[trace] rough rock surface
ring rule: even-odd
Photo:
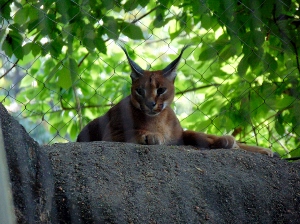
[[[14,206],[15,206],[15,212],[18,223],[28,223],[43,222],[48,219],[47,211],[49,211],[51,204],[46,204],[47,198],[52,194],[48,194],[52,189],[53,184],[51,182],[53,178],[49,178],[49,160],[47,159],[47,155],[42,155],[42,153],[39,149],[39,145],[31,138],[25,130],[14,118],[9,115],[4,106],[0,102],[0,127],[2,130],[8,166],[12,189]],[[47,188],[47,193],[44,192]]]
[[[270,158],[264,155],[246,152],[241,150],[195,150],[190,147],[156,146],[145,146],[122,143],[94,142],[92,143],[79,143],[59,144],[43,147],[44,151],[48,152],[53,168],[55,184],[55,202],[57,209],[51,216],[64,223],[274,223],[297,223],[300,219],[300,177],[299,173],[300,163],[289,163],[278,158]]]
[[[282,160],[240,150],[195,150],[191,147],[157,146],[144,146],[131,144],[102,142],[57,144],[39,147],[37,143],[29,137],[25,130],[8,113],[0,103],[0,118],[12,187],[16,214],[18,219],[18,223],[298,223],[300,219],[300,162],[290,163]]]

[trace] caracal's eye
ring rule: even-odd
[[[141,88],[136,88],[135,90],[138,95],[143,96],[145,95],[145,90]]]
[[[157,91],[157,95],[161,95],[166,92],[167,88],[158,88]]]

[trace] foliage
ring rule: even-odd
[[[0,37],[2,53],[2,64],[7,72],[3,72],[0,90],[1,99],[7,106],[16,101],[21,111],[20,115],[28,118],[35,122],[46,124],[52,134],[56,134],[54,140],[58,142],[60,137],[74,140],[84,124],[102,114],[130,92],[129,68],[124,55],[113,42],[117,40],[125,41],[132,58],[144,68],[147,64],[152,69],[161,69],[176,57],[176,53],[185,44],[193,44],[182,60],[176,84],[177,96],[174,107],[184,127],[216,134],[232,133],[242,141],[271,147],[283,156],[300,156],[299,143],[300,130],[299,73],[300,16],[299,5],[296,0],[240,1],[234,0],[180,1],[160,0],[156,1],[142,0],[113,1],[109,0],[95,1],[84,0],[70,1],[66,0],[48,1],[15,0],[1,3],[1,11],[0,22],[2,26]],[[13,71],[21,71],[20,79],[15,83],[11,83]]]

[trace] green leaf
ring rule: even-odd
[[[23,46],[23,51],[25,55],[29,54],[31,52],[32,48],[32,43],[28,43]]]
[[[76,62],[73,58],[69,58],[69,67],[72,83],[72,84],[74,83],[77,78],[78,80],[78,67]]]
[[[23,38],[20,33],[15,30],[11,30],[6,37],[5,42],[6,40],[6,43],[11,45],[11,49],[13,53],[18,59],[22,59],[24,55],[23,50],[22,44]],[[9,54],[9,49],[6,45],[5,47]]]
[[[10,3],[9,5],[7,1],[7,4],[1,4],[1,13],[0,20],[2,24],[2,18],[6,19],[7,20],[11,20],[11,15],[10,17],[11,10]]]
[[[40,33],[41,31],[38,26],[40,25],[42,19],[42,13],[39,13],[37,14],[41,16],[40,18],[38,17],[35,19],[29,21],[28,24],[27,29],[30,31],[34,31],[32,30],[37,29]]]
[[[140,1],[134,0],[128,0],[123,6],[123,7],[125,11],[126,12],[131,11],[137,7],[139,2]]]
[[[167,7],[169,5],[170,1],[171,0],[158,0],[159,3],[165,7]]]
[[[38,19],[40,15],[39,13],[41,12],[37,9],[32,7],[31,7],[29,8],[28,9],[28,14],[30,21],[33,21]]]
[[[48,83],[54,76],[58,71],[61,65],[61,63],[57,63],[55,66],[54,62],[55,61],[50,59],[45,62],[44,70],[45,72],[45,80],[44,82]]]
[[[191,1],[192,10],[193,14],[193,16],[197,18],[197,21],[194,23],[198,23],[198,17],[199,17],[205,14],[205,12],[207,9],[207,8],[202,6],[204,5],[199,1]],[[201,20],[202,22],[202,19]]]
[[[104,41],[100,38],[96,38],[94,41],[94,44],[99,51],[100,52],[106,54],[107,49]]]
[[[162,14],[158,14],[154,20],[153,22],[153,26],[157,28],[159,28],[163,26],[164,24],[165,26],[165,19]]]
[[[114,1],[110,0],[102,0],[102,3],[104,7],[108,10],[110,10],[114,8]]]
[[[222,2],[218,0],[208,0],[207,3],[209,7],[210,10],[214,10],[214,11],[218,12],[220,8],[220,3]]]
[[[26,4],[24,7],[18,10],[14,16],[14,19],[15,23],[22,24],[24,24],[27,20],[29,16],[30,9],[28,5],[27,7]]]
[[[103,25],[105,28],[105,32],[108,36],[110,38],[115,40],[119,38],[118,24],[116,20],[112,17],[104,17],[103,19],[104,23]]]
[[[60,17],[61,22],[66,24],[70,19],[70,16],[72,16],[72,11],[71,13],[72,9],[70,7],[70,2],[65,0],[60,0],[62,1],[57,1],[56,4],[58,6],[56,6],[58,13],[62,14],[61,15],[61,19]]]
[[[263,56],[263,51],[261,48],[258,50],[253,50],[253,51],[250,55],[247,60],[252,70],[256,69],[257,67],[261,65],[261,63]]]
[[[234,45],[227,45],[222,51],[220,54],[220,60],[225,61],[234,56],[235,56],[237,51],[236,50],[236,46]]]
[[[11,41],[9,41],[6,39],[5,39],[2,45],[2,48],[7,56],[10,57],[12,57],[13,53],[12,46],[10,42]]]
[[[244,56],[239,63],[238,68],[238,72],[239,76],[243,77],[246,73],[249,65],[248,64],[247,58]]]
[[[138,2],[140,6],[145,7],[146,7],[150,0],[138,0],[140,1],[136,1]]]
[[[264,58],[263,63],[265,71],[273,72],[276,71],[278,65],[276,60],[275,60],[273,56],[268,53],[266,53]]]
[[[13,52],[15,56],[19,59],[23,59],[24,56],[23,49],[20,45],[20,47],[14,49]]]
[[[217,53],[218,53],[216,49],[210,46],[209,46],[205,48],[204,49],[199,56],[198,60],[202,61],[206,61],[217,57]]]
[[[276,116],[277,120],[275,122],[275,128],[277,132],[279,135],[283,135],[285,133],[285,129],[283,125],[283,118],[281,113]]]
[[[212,15],[203,14],[201,17],[201,27],[205,28],[207,30],[211,29],[213,21],[214,22],[215,22],[214,17],[210,16]],[[213,25],[215,25],[214,23]]]
[[[62,49],[63,45],[64,47],[64,42],[60,39],[62,38],[56,38],[56,39],[50,42],[45,44],[43,48],[41,49],[43,54],[48,54],[46,53],[50,52],[51,56],[55,58],[58,58],[61,53]]]
[[[40,54],[41,50],[41,48],[37,43],[33,43],[31,47],[33,48],[31,48],[33,56],[38,56],[36,55]]]
[[[72,139],[76,139],[77,135],[80,133],[78,133],[79,127],[74,123],[76,122],[71,122],[71,124],[68,128],[68,131]]]
[[[287,95],[285,95],[279,99],[277,99],[276,106],[278,110],[283,109],[289,106],[298,99],[295,99],[297,98]]]
[[[123,22],[122,28],[123,26],[122,33],[131,39],[136,40],[140,39],[144,39],[143,33],[140,27],[134,24],[129,23],[125,22]]]
[[[165,15],[166,8],[161,5],[155,10],[155,19],[153,21],[153,25],[154,27],[159,28],[166,24],[172,19],[174,18],[172,17],[166,18]]]
[[[290,155],[291,158],[295,157],[293,158],[299,158],[300,156],[300,148],[296,148],[296,149],[291,150]],[[299,125],[296,129],[295,133],[298,133],[299,135],[300,131],[300,127]]]
[[[83,38],[83,45],[88,49],[86,50],[90,51],[94,50],[95,46],[94,43],[94,39],[88,38]]]
[[[277,109],[279,110],[284,109],[291,105],[295,100],[295,98],[287,95],[283,97],[281,97],[275,96],[274,94],[269,96],[265,100],[266,104],[271,108],[273,109]],[[270,94],[270,93],[271,92],[267,93]]]
[[[57,72],[58,80],[57,84],[61,87],[65,89],[69,89],[72,85],[72,80],[71,76],[70,71],[68,68],[64,67]]]
[[[254,44],[254,46],[258,48],[258,47],[262,47],[260,46],[264,43],[265,39],[265,34],[264,34],[260,31],[258,31],[254,30],[256,31],[251,31],[251,34],[252,40]]]

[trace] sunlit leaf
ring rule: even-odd
[[[148,4],[150,0],[140,0],[136,2],[140,3],[138,4],[141,5],[143,7],[147,6],[147,4]]]
[[[65,89],[69,89],[72,85],[72,80],[71,76],[70,71],[68,68],[64,67],[62,68],[56,73],[58,77],[58,81],[57,84],[61,87]]]
[[[241,61],[239,62],[238,69],[238,73],[240,76],[244,76],[245,75],[249,65],[247,62],[247,58],[243,57]]]
[[[198,59],[201,61],[204,61],[209,60],[215,58],[216,58],[218,53],[216,49],[210,46],[206,47],[205,50],[204,48],[200,54]]]
[[[123,27],[122,29],[122,33],[128,37],[135,40],[142,39],[144,39],[144,36],[142,31],[140,27],[134,24],[129,23],[125,22],[124,22],[122,27]]]
[[[72,84],[74,83],[77,78],[78,80],[78,66],[76,62],[73,58],[69,58],[69,69],[72,82]]]
[[[29,6],[26,6],[18,10],[16,14],[14,15],[14,19],[15,23],[17,23],[21,24],[25,23],[29,16],[30,8]]]
[[[107,49],[105,44],[103,40],[99,38],[95,38],[97,39],[94,39],[94,44],[96,47],[100,52],[105,54]]]
[[[104,22],[105,32],[108,36],[109,38],[114,39],[118,39],[119,35],[118,24],[116,20],[112,17],[104,17],[103,20]]]
[[[133,0],[127,0],[125,4],[124,3],[123,7],[125,11],[126,12],[130,11],[136,8],[138,4],[139,1]]]
[[[7,56],[11,57],[13,54],[12,46],[10,42],[7,40],[5,40],[2,45],[2,48]]]
[[[285,133],[285,129],[283,125],[283,121],[282,114],[280,113],[276,116],[277,118],[277,120],[275,122],[275,128],[277,132],[279,135],[283,135]]]

